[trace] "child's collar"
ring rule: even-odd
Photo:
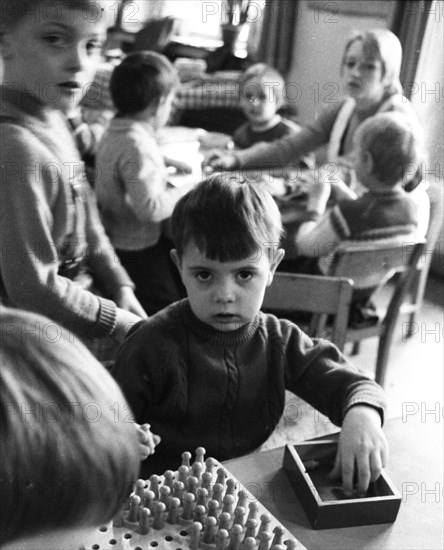
[[[250,127],[253,132],[260,133],[267,131],[274,127],[281,122],[282,118],[280,114],[275,114],[272,118],[266,125],[262,126],[259,128],[254,128],[254,127],[250,122]]]

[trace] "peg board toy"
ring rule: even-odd
[[[279,550],[301,550],[305,548],[298,540],[251,495],[247,489],[216,460],[212,458],[204,459],[205,449],[200,447],[196,449],[195,460],[191,463],[191,452],[182,453],[182,464],[176,472],[168,470],[161,476],[153,475],[147,480],[137,480],[125,506],[110,524],[99,527],[79,550]]]

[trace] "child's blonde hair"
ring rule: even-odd
[[[277,105],[278,108],[282,106],[284,102],[284,95],[285,81],[281,74],[274,68],[264,63],[256,63],[244,71],[239,78],[239,85],[241,94],[244,98],[247,91],[249,82],[255,79],[260,79],[262,80],[272,87]]]
[[[400,81],[400,74],[402,58],[402,47],[400,41],[392,32],[387,29],[375,29],[371,30],[353,33],[347,42],[344,51],[341,64],[341,74],[344,66],[347,53],[350,47],[354,42],[358,41],[362,42],[363,49],[365,57],[378,59],[382,65],[382,75],[385,82],[386,94],[391,95],[397,93],[402,93],[402,87]]]
[[[129,409],[118,386],[111,376],[80,342],[47,318],[32,313],[2,308],[0,323],[0,490],[2,502],[0,525],[0,544],[19,538],[32,536],[43,531],[56,530],[84,525],[97,526],[110,520],[124,503],[138,474],[140,464],[136,428],[129,416]]]
[[[373,175],[381,182],[391,187],[399,183],[406,183],[405,178],[412,171],[412,167],[417,167],[423,155],[421,141],[415,128],[404,114],[396,112],[378,113],[365,120],[358,128],[355,138],[362,154],[367,151],[371,156],[373,161]]]

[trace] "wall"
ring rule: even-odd
[[[396,4],[395,0],[387,0],[383,2],[367,2],[338,0],[334,1],[317,1],[299,0],[300,9],[297,23],[293,59],[293,66],[288,78],[290,84],[289,89],[290,101],[296,100],[296,94],[301,95],[297,99],[296,104],[301,122],[311,122],[325,102],[336,101],[341,97],[339,74],[340,64],[345,42],[352,31],[373,28],[388,27]]]

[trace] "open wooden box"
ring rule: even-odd
[[[384,471],[377,481],[371,484],[365,497],[358,498],[345,496],[342,490],[340,480],[336,482],[328,479],[328,474],[332,468],[337,447],[337,441],[331,440],[319,440],[293,445],[287,445],[284,454],[283,468],[286,472],[311,524],[314,529],[323,529],[394,522],[397,516],[401,501],[400,495]]]

